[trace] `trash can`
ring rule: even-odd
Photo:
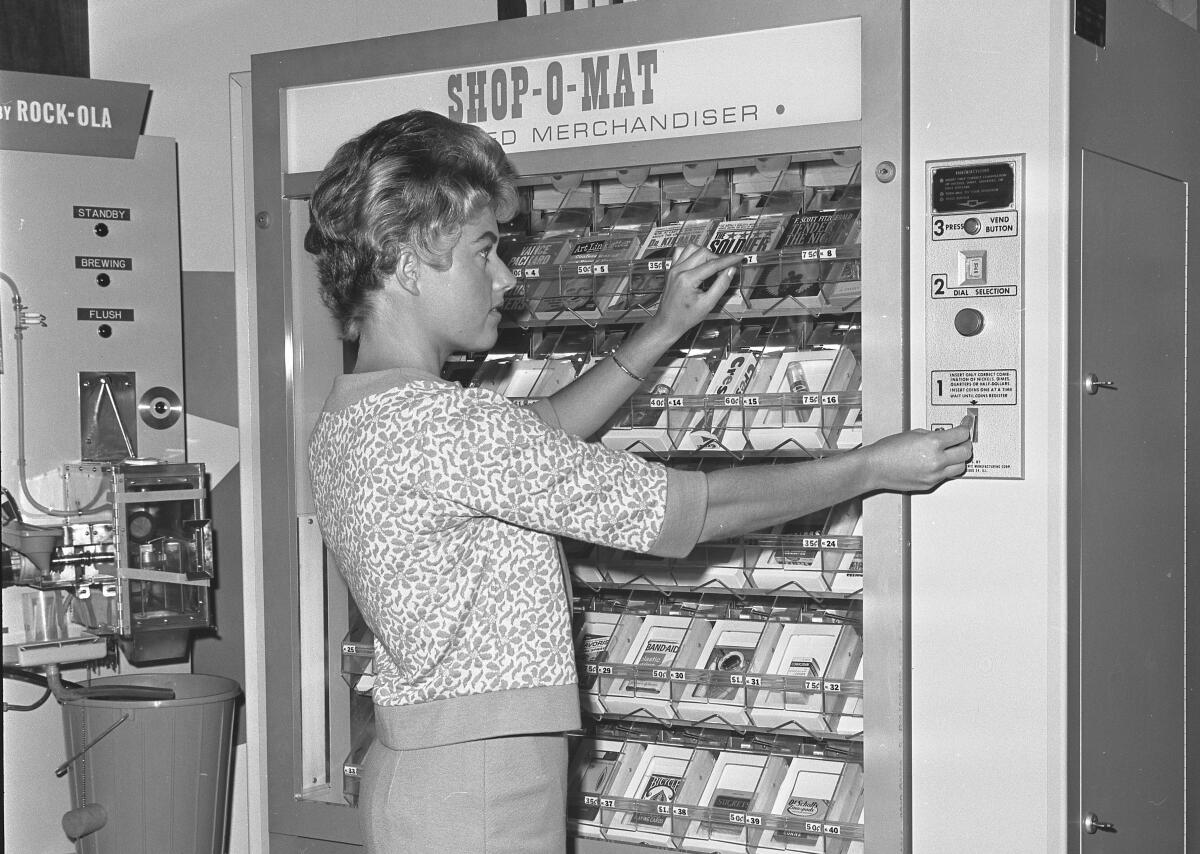
[[[64,831],[76,838],[76,854],[224,854],[230,790],[235,706],[241,686],[225,677],[184,673],[126,674],[92,680],[88,687],[116,688],[135,686],[173,689],[174,699],[105,699],[82,697],[62,701],[67,759],[78,756],[69,766],[73,811],[64,817]],[[86,817],[69,830],[68,816]]]

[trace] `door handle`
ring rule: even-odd
[[[1101,389],[1117,390],[1117,387],[1113,381],[1109,380],[1100,380],[1095,373],[1085,376],[1083,386],[1087,394],[1094,395]]]
[[[1086,833],[1093,834],[1099,832],[1116,833],[1117,829],[1113,824],[1101,821],[1094,813],[1090,813],[1084,818],[1083,827]]]

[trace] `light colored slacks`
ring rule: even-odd
[[[392,750],[375,741],[367,753],[359,807],[366,854],[561,854],[566,850],[567,743],[562,733],[489,739],[415,750]]]

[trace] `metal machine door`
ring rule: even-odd
[[[1078,749],[1080,851],[1095,854],[1112,851],[1184,851],[1184,610],[1185,458],[1186,184],[1091,152],[1083,152],[1081,187],[1080,406],[1079,531],[1077,585],[1070,593],[1079,633],[1072,667],[1078,667]]]

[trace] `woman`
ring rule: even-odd
[[[971,453],[967,428],[901,434],[849,453],[806,463],[738,468],[712,473],[674,470],[586,441],[626,401],[665,350],[716,307],[740,258],[716,256],[699,246],[684,247],[675,257],[657,312],[613,354],[557,394],[530,407],[516,407],[486,389],[465,389],[439,378],[442,365],[454,351],[485,351],[495,344],[503,297],[516,281],[497,254],[498,225],[516,210],[513,170],[498,145],[481,130],[417,110],[382,122],[338,149],[313,192],[307,248],[317,256],[323,298],[358,351],[354,372],[338,378],[310,439],[311,475],[320,528],[376,641],[375,742],[368,752],[359,809],[367,851],[558,852],[565,850],[566,732],[580,726],[570,625],[569,591],[558,535],[661,556],[685,556],[697,543],[762,529],[867,492],[925,490],[962,473]]]

